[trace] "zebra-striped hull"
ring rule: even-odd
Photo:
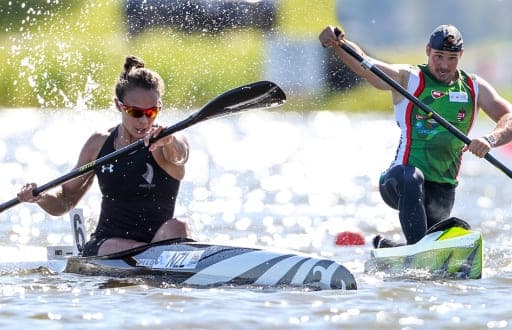
[[[122,277],[140,276],[150,278],[170,284],[175,284],[196,287],[208,287],[224,285],[234,285],[268,287],[287,287],[308,288],[317,290],[330,289],[340,289],[353,290],[357,288],[356,282],[353,275],[343,266],[331,260],[317,258],[292,252],[278,252],[256,248],[216,245],[190,241],[167,241],[103,257],[78,257],[74,256],[67,258],[65,272],[76,273],[84,275],[96,275]]]

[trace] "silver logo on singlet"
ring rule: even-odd
[[[144,188],[150,188],[155,187],[155,184],[152,183],[154,175],[154,170],[152,166],[150,164],[146,163],[146,172],[142,174],[142,176],[147,183],[148,184],[140,184],[139,187]]]
[[[102,165],[101,170],[102,173],[106,173],[108,171],[109,173],[113,173],[114,171],[114,166],[113,164],[109,164],[107,165]]]

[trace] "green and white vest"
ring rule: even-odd
[[[464,143],[408,100],[405,98],[394,106],[396,120],[401,130],[401,137],[396,156],[392,166],[398,164],[411,165],[421,169],[427,181],[456,185],[458,176]],[[459,78],[455,83],[448,85],[440,82],[431,76],[427,65],[412,66],[408,83],[406,87],[408,91],[441,116],[467,135],[470,130],[477,115],[477,106],[478,84],[475,75],[470,75],[459,69]]]

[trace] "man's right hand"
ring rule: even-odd
[[[345,35],[343,31],[336,27],[332,26],[328,26],[320,33],[319,38],[321,44],[324,48],[340,46],[341,42]]]

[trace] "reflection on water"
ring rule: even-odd
[[[9,316],[12,321],[0,320],[0,325],[10,326],[20,321],[36,325],[43,320],[56,324],[81,323],[94,326],[108,323],[120,328],[165,327],[197,328],[220,322],[228,328],[238,328],[241,323],[255,328],[313,326],[325,328],[342,326],[404,328],[439,327],[443,324],[498,328],[512,324],[506,308],[504,287],[509,287],[512,270],[510,230],[512,181],[486,162],[465,154],[454,215],[466,219],[484,235],[484,279],[476,281],[389,281],[362,273],[363,265],[369,254],[369,245],[343,248],[333,245],[336,233],[346,230],[361,231],[368,243],[377,231],[397,240],[401,238],[396,212],[383,204],[377,190],[377,179],[393,158],[399,132],[391,117],[384,115],[347,115],[340,112],[286,113],[275,111],[252,111],[237,116],[203,122],[186,130],[192,149],[177,207],[177,215],[190,223],[195,239],[213,242],[287,248],[334,258],[355,273],[359,288],[357,292],[308,292],[244,290],[229,288],[203,290],[155,286],[145,283],[63,274],[1,272],[0,277],[3,301],[0,315]],[[80,148],[91,133],[114,126],[119,120],[117,111],[49,111],[16,109],[0,111],[0,198],[2,202],[13,198],[23,183],[32,181],[43,184],[68,172],[76,161]],[[46,246],[71,243],[70,227],[67,217],[49,217],[33,205],[23,204],[0,214],[0,262],[44,260]],[[88,219],[88,231],[93,230],[99,210],[99,190],[95,184],[79,205]],[[172,124],[186,117],[184,112],[163,112],[159,121],[164,124]],[[512,167],[512,156],[497,149],[496,157]],[[138,311],[135,315],[121,308],[127,301]],[[476,127],[475,135],[491,126],[485,123]],[[29,306],[31,311],[18,308],[23,305]]]
[[[360,229],[360,213],[368,217],[383,218],[389,215],[389,209],[372,207],[380,202],[375,186],[378,173],[389,163],[394,145],[394,136],[379,139],[378,148],[373,133],[389,123],[379,119],[351,121],[345,115],[323,112],[313,115],[269,113],[258,111],[239,116],[200,123],[185,132],[191,141],[192,151],[177,209],[178,216],[188,219],[199,240],[235,240],[240,237],[244,242],[300,248],[317,248],[324,237],[344,228]],[[81,146],[91,132],[113,126],[118,120],[116,112],[107,112],[51,113],[17,110],[4,112],[2,142],[6,146],[3,155],[2,171],[10,174],[1,180],[5,187],[0,196],[4,200],[12,198],[23,183],[29,181],[44,183],[66,173],[74,164]],[[36,206],[24,204],[7,211],[2,217],[8,218],[10,235],[3,238],[14,243],[62,244],[69,240],[67,219],[52,219],[52,223]],[[80,205],[93,221],[97,216],[100,199],[96,184]],[[160,118],[162,122],[173,123],[187,115],[183,113],[174,113]],[[13,127],[22,111],[28,119],[26,124]],[[228,234],[225,229],[237,229]],[[390,133],[396,133],[391,126]]]

